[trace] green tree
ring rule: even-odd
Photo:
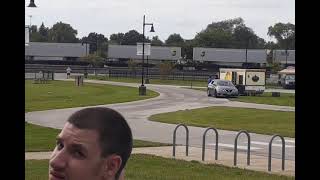
[[[128,68],[131,73],[131,76],[133,73],[135,77],[136,75],[137,65],[136,61],[135,63],[133,59],[130,59],[128,62]]]
[[[234,47],[233,42],[233,38],[231,33],[222,29],[208,29],[210,30],[206,30],[199,33],[195,36],[195,40],[196,46],[206,47],[219,48],[230,48]]]
[[[124,34],[125,33],[118,33],[116,34],[112,34],[110,35],[110,39],[109,43],[112,44],[116,44],[121,45],[123,40]]]
[[[172,71],[174,67],[174,64],[172,62],[168,61],[162,61],[159,66],[160,76],[160,78],[164,80],[164,79],[168,79],[168,77]]]
[[[236,18],[218,22],[214,22],[208,25],[206,29],[203,30],[195,36],[194,41],[195,46],[207,47],[218,48],[262,48],[265,46],[265,41],[261,38],[256,35],[253,30],[245,25],[243,19],[239,17],[240,18]]]
[[[275,49],[279,49],[280,48],[279,44],[275,43],[272,41],[268,41],[265,45],[265,47],[263,48],[272,50]]]
[[[108,43],[108,38],[106,38],[103,34],[99,34],[94,32],[92,32],[88,34],[88,36],[83,37],[81,40],[81,42],[85,42],[89,44],[90,46],[89,50],[89,54],[95,53],[94,52],[102,57],[107,57]]]
[[[55,24],[54,24],[52,28],[49,29],[48,38],[49,36],[49,42],[67,43],[74,43],[78,42],[78,39],[76,38],[77,32],[77,30],[73,29],[70,24],[62,23],[63,22],[59,22]]]
[[[181,34],[177,34],[176,33],[169,35],[169,36],[167,40],[165,40],[165,44],[169,46],[183,46],[185,41],[184,40],[180,35]]]
[[[159,36],[153,36],[152,40],[151,41],[151,46],[162,46],[164,43],[157,37]]]
[[[29,41],[32,42],[39,42],[39,41],[41,38],[39,32],[37,31],[37,27],[36,25],[32,25],[29,29],[30,36],[29,39],[30,37]]]
[[[39,29],[39,34],[41,37],[40,41],[43,42],[48,42],[48,38],[49,28],[45,27],[43,21]]]
[[[295,25],[290,23],[285,23],[287,24],[281,23],[277,23],[273,26],[270,26],[268,29],[268,35],[272,37],[276,38],[277,41],[280,47],[280,48],[287,49],[295,49]]]
[[[124,45],[136,45],[138,41],[139,42],[143,42],[143,35],[139,33],[135,30],[132,30],[128,31],[128,32],[124,34],[123,39],[121,44]],[[146,38],[145,41],[146,42],[150,42],[150,40]]]

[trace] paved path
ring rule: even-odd
[[[176,155],[174,158],[172,155],[172,146],[164,146],[160,147],[153,147],[133,148],[132,154],[147,154],[159,156],[167,158],[173,158],[185,160],[189,161],[194,160],[202,163],[209,164],[219,164],[231,167],[235,167],[233,163],[233,153],[228,151],[218,151],[218,160],[215,160],[214,154],[211,149],[206,149],[206,154],[205,159],[206,160],[202,161],[202,149],[195,147],[190,147],[188,156],[185,155],[185,147],[181,146],[176,146]],[[268,172],[274,174],[278,174],[291,176],[295,176],[295,162],[290,160],[285,160],[285,171],[281,171],[281,160],[279,159],[273,158],[271,164],[271,172],[268,171],[268,165],[265,157],[253,155],[250,156],[250,164],[249,166],[246,164],[247,160],[246,154],[239,154],[237,157],[237,167],[240,168]],[[33,160],[50,159],[52,152],[26,152],[25,155],[25,160]]]
[[[113,108],[121,113],[127,120],[132,130],[134,139],[138,139],[157,142],[172,143],[172,139],[173,131],[176,125],[149,121],[148,117],[154,114],[190,109],[213,106],[248,107],[248,108],[267,109],[282,111],[295,111],[295,107],[278,106],[228,101],[228,99],[220,98],[207,97],[204,92],[167,85],[154,85],[148,84],[146,88],[159,92],[160,96],[151,99],[126,103],[113,104],[109,105],[101,105],[101,106]],[[42,111],[26,113],[25,117],[27,121],[39,125],[61,129],[66,120],[69,115],[83,107],[78,108],[58,109],[54,110]],[[268,153],[268,145],[271,135],[266,135],[251,133],[251,149],[252,154],[266,158]],[[234,139],[237,133],[234,131],[219,130],[219,149],[223,151],[233,152]],[[202,136],[205,128],[193,127],[189,126],[189,144],[193,147],[202,147]],[[295,140],[292,138],[286,138],[286,159],[295,161]],[[131,86],[137,88],[140,84],[99,81],[93,80],[86,80],[85,82],[109,84]],[[240,154],[246,152],[246,140],[242,134],[239,139],[238,149]],[[273,149],[273,156],[279,159],[281,150],[279,142],[275,139]],[[177,132],[177,144],[185,144],[185,133],[180,128]],[[214,148],[213,133],[208,133],[206,143],[208,148]]]

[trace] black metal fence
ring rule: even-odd
[[[111,67],[97,68],[86,66],[75,66],[57,65],[25,64],[25,73],[36,73],[40,71],[50,71],[56,73],[66,73],[66,70],[69,66],[71,69],[71,73],[79,73],[83,74],[87,73],[90,74],[94,74],[105,75],[109,77],[120,78],[140,78],[142,74],[142,68],[137,68],[133,70],[127,67]],[[179,80],[186,80],[190,81],[191,80],[206,81],[209,76],[213,76],[218,75],[218,72],[203,71],[181,70],[173,70],[169,73],[165,73],[161,72],[159,68],[149,68],[148,71],[145,67],[144,75],[150,79],[156,79]]]

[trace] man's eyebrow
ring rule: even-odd
[[[62,141],[62,139],[58,134],[56,137],[56,141]]]
[[[82,150],[86,153],[87,153],[87,149],[84,145],[80,144],[74,144],[76,143],[70,145],[70,147],[74,149]]]

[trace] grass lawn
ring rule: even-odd
[[[207,82],[206,80],[202,81],[194,80],[195,81],[185,80],[167,80],[153,79],[149,79],[150,84],[155,84],[170,85],[189,86],[191,86],[191,82],[192,82],[192,86],[201,86],[205,87],[207,86]],[[134,83],[141,83],[141,77],[139,78],[131,78],[119,77],[119,78],[103,76],[99,75],[101,76],[89,76],[89,79],[93,79],[111,81],[121,82]]]
[[[266,134],[277,134],[288,137],[295,137],[295,112],[287,112],[267,110],[244,108],[222,107],[207,107],[209,108],[204,108],[166,113],[159,114],[150,116],[149,120],[167,123],[176,124],[183,123],[187,125],[193,126],[206,127],[214,127],[218,129],[231,130],[246,130],[250,132]]]
[[[272,93],[270,92],[264,92],[263,94],[254,96],[239,96],[236,98],[229,98],[229,100],[234,101],[246,102],[250,103],[267,104],[271,105],[288,106],[295,107],[295,94],[293,93],[280,93],[280,97],[272,97]],[[208,90],[205,88],[193,88],[191,89],[200,90],[205,92]]]
[[[125,178],[127,180],[172,180],[176,179],[191,180],[212,180],[216,179],[223,180],[294,180],[294,177],[281,176],[268,174],[266,173],[247,170],[243,170],[238,168],[234,168],[217,165],[207,165],[196,162],[186,162],[188,161],[170,159],[148,155],[137,154],[133,154],[130,158],[126,167]],[[48,160],[25,160],[25,180],[48,180]]]
[[[280,97],[272,97],[272,93],[268,92],[266,92],[261,95],[253,96],[240,96],[237,98],[231,98],[228,100],[237,101],[253,103],[266,104],[275,105],[286,106],[290,106],[295,107],[295,94],[289,93],[280,93]]]
[[[29,80],[25,80],[25,110],[26,112],[43,110],[54,109],[77,107],[97,105],[117,103],[146,99],[158,96],[158,93],[147,89],[147,96],[139,96],[138,92],[138,88],[130,87],[108,85],[88,83],[85,83],[84,86],[77,87],[74,82],[58,81],[52,81],[48,84],[33,84],[33,81]]]
[[[51,151],[54,149],[56,141],[56,137],[59,133],[61,130],[57,129],[49,128],[31,124],[29,123],[25,123],[25,151],[28,152],[47,151]],[[152,142],[138,140],[134,140],[133,145],[135,147],[154,147],[170,145],[171,144],[168,144]]]

